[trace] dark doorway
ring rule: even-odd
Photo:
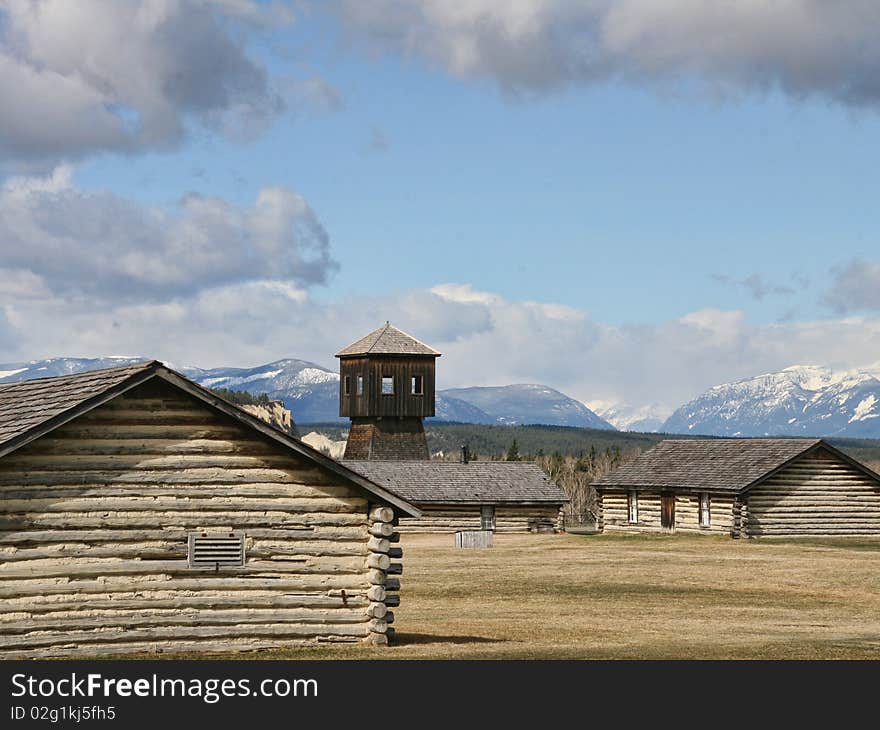
[[[675,528],[675,498],[674,494],[661,494],[661,526],[665,531],[673,532]]]

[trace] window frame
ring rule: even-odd
[[[356,392],[355,390],[357,396],[362,396],[364,392],[364,377],[361,373],[356,376]]]
[[[487,530],[494,531],[496,528],[496,510],[494,504],[490,504],[486,505],[481,505],[480,510],[480,524],[481,530]]]
[[[421,374],[414,374],[410,376],[411,386],[411,395],[416,396],[424,396],[425,391],[424,376]],[[416,388],[416,383],[418,383],[418,391]]]
[[[392,375],[386,375],[384,374],[380,376],[380,391],[382,396],[394,396],[396,393],[396,388],[395,377]],[[386,391],[385,387],[387,382],[390,383],[390,390]]]
[[[627,524],[638,524],[639,520],[639,515],[638,494],[637,490],[628,490],[627,495]]]
[[[707,492],[699,492],[699,524],[700,528],[707,528],[711,527],[711,495]]]
[[[345,375],[343,379],[343,394],[347,397],[351,395],[351,375]]]

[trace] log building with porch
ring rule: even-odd
[[[812,536],[880,535],[880,476],[861,463],[821,439],[756,439],[708,439],[666,440],[593,483],[599,499],[598,527],[604,532],[684,532],[696,534],[723,534],[738,538]]]
[[[167,652],[233,651],[283,647],[300,643],[365,641],[383,645],[391,634],[402,566],[396,526],[400,517],[418,517],[419,510],[402,498],[156,362],[0,386],[0,658]]]

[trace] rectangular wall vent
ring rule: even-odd
[[[222,566],[244,566],[244,535],[239,533],[205,532],[189,533],[188,550],[189,567],[201,567],[208,568]]]

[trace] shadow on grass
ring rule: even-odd
[[[415,645],[446,644],[462,645],[467,644],[494,643],[505,643],[508,639],[501,639],[485,637],[463,635],[459,636],[453,635],[440,635],[402,632],[395,635],[394,644],[398,646]]]

